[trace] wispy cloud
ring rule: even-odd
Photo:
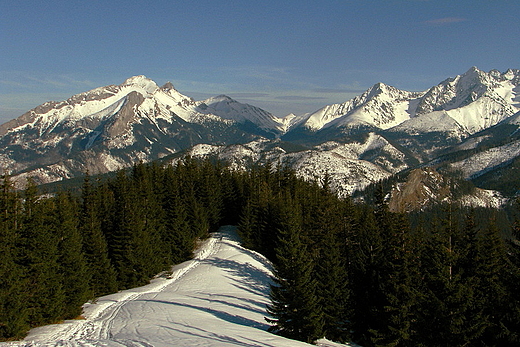
[[[307,96],[289,95],[288,95],[284,95],[286,96],[278,96],[274,99],[291,101],[308,100],[323,100],[327,99],[323,97]]]
[[[235,98],[262,98],[267,97],[271,94],[268,93],[256,92],[231,92],[230,95],[231,96]]]
[[[458,17],[445,17],[443,18],[439,18],[425,21],[422,23],[432,26],[441,26],[468,21],[467,20],[466,18]]]
[[[5,89],[4,93],[12,92],[18,88],[24,92],[38,90],[44,88],[50,88],[54,90],[80,90],[96,87],[95,83],[87,79],[78,79],[71,75],[62,74],[58,75],[35,73],[19,71],[0,71],[2,78],[0,81],[0,85]]]

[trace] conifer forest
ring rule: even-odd
[[[322,337],[339,342],[355,342],[362,346],[520,346],[520,224],[491,209],[471,209],[453,205],[439,205],[421,213],[403,214],[390,212],[380,190],[374,193],[373,205],[338,198],[331,190],[328,175],[315,182],[304,181],[288,168],[268,165],[255,167],[246,172],[231,170],[217,163],[187,158],[172,166],[140,163],[109,177],[85,177],[80,192],[62,190],[56,193],[46,193],[30,182],[23,191],[16,190],[8,177],[3,177],[0,184],[0,341],[22,338],[30,328],[80,316],[82,304],[99,296],[148,283],[152,277],[191,257],[197,242],[224,224],[238,225],[243,245],[263,254],[273,263],[274,271],[266,317],[273,333],[311,343]]]

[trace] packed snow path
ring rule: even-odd
[[[111,347],[131,346],[215,347],[238,346],[287,347],[310,346],[304,343],[283,338],[267,332],[268,326],[265,321],[265,306],[268,302],[269,284],[271,272],[268,261],[259,254],[241,247],[234,227],[226,226],[215,233],[200,246],[193,259],[173,267],[170,277],[154,279],[151,284],[102,297],[84,306],[84,320],[72,320],[59,324],[33,329],[23,342],[0,343],[1,347],[58,346],[102,346]],[[324,340],[325,345],[335,345]]]

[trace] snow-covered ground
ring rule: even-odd
[[[1,347],[56,346],[104,346],[108,347],[135,346],[214,347],[237,346],[288,347],[309,346],[308,344],[287,339],[267,332],[268,326],[265,321],[265,306],[268,302],[270,271],[269,262],[259,254],[241,247],[234,227],[226,226],[215,233],[199,247],[194,259],[173,267],[171,275],[155,279],[148,285],[105,296],[84,306],[84,320],[71,320],[63,323],[33,329],[23,341],[0,343]],[[320,346],[344,346],[320,339]]]

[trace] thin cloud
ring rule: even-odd
[[[285,95],[287,96],[279,96],[274,99],[291,101],[306,100],[324,100],[327,98],[321,97],[303,96],[289,95]]]
[[[445,17],[443,18],[439,18],[426,21],[422,23],[429,25],[434,26],[441,26],[468,21],[467,20],[466,18],[458,17]]]
[[[229,92],[230,96],[238,98],[258,98],[267,97],[271,94],[259,92]]]
[[[366,91],[366,89],[351,89],[331,88],[314,88],[313,92],[325,94],[336,94],[355,93],[362,93]]]

